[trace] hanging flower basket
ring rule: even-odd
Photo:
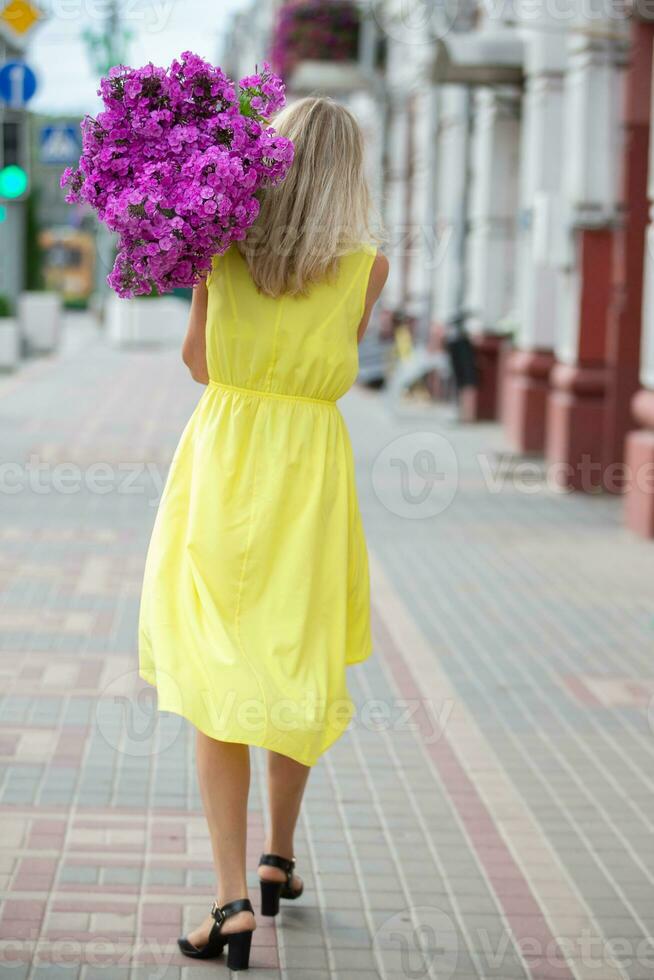
[[[348,0],[291,0],[279,8],[273,41],[272,60],[275,71],[286,79],[300,61],[355,62],[358,58],[360,18],[358,6]]]

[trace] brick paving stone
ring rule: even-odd
[[[340,405],[349,424],[371,560],[374,656],[347,676],[357,710],[351,729],[314,769],[298,834],[297,857],[307,887],[302,901],[256,931],[253,961],[262,980],[406,980],[411,970],[446,965],[455,980],[644,980],[652,976],[654,917],[654,694],[652,582],[654,548],[622,530],[619,499],[520,492],[518,485],[487,483],[504,443],[496,425],[455,427],[443,407],[389,409],[383,395],[355,390]],[[0,535],[0,815],[5,835],[0,843],[0,977],[96,980],[185,980],[225,966],[189,966],[175,948],[174,937],[205,911],[213,889],[209,847],[194,773],[191,730],[175,715],[155,715],[150,689],[139,702],[135,643],[141,570],[162,478],[200,389],[187,378],[175,350],[111,351],[94,332],[70,322],[64,354],[0,382],[0,437],[5,462],[40,462],[47,492],[37,492],[27,478],[20,493],[3,495]],[[436,433],[451,444],[458,462],[459,488],[448,508],[413,520],[422,490],[415,433]],[[266,808],[262,754],[254,751],[249,817],[252,865],[262,844]],[[61,494],[51,484],[58,463],[73,463],[82,477],[77,493]],[[88,469],[98,461],[113,468],[110,493],[93,493]],[[56,936],[80,936],[78,961],[58,965]],[[101,933],[117,936],[109,962],[92,962]],[[601,953],[592,969],[584,958],[584,939]],[[247,879],[258,902],[255,868]],[[125,472],[135,477],[126,493]]]
[[[197,980],[199,970],[196,968],[193,973],[177,966],[165,966],[157,965],[154,969],[152,966],[146,967],[132,967],[129,973],[129,980],[162,980],[185,980],[192,976],[193,980]],[[223,971],[227,977],[227,971]],[[81,979],[86,980],[86,976]],[[98,980],[102,980],[101,976]]]
[[[335,975],[328,970],[300,969],[290,968],[283,971],[283,976],[289,980],[330,980]]]
[[[31,980],[77,980],[80,976],[80,968],[76,966],[65,966],[47,963],[35,966],[30,975]]]
[[[284,969],[295,968],[318,969],[327,968],[327,954],[325,950],[321,949],[302,947],[285,947],[283,952],[282,965]]]
[[[13,978],[13,980],[26,980],[31,969],[31,964],[23,964],[11,963],[11,965],[4,963],[0,963],[0,977],[3,980],[6,978]]]

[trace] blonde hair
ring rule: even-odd
[[[365,242],[374,240],[370,227],[371,198],[364,171],[364,157],[362,133],[354,115],[342,105],[327,97],[307,97],[290,104],[275,117],[272,124],[277,132],[294,143],[295,151],[294,161],[285,180],[281,184],[263,190],[259,216],[239,246],[258,290],[269,296],[306,294],[310,286],[334,275],[341,256],[358,248]]]

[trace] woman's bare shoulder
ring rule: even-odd
[[[376,287],[381,291],[387,279],[389,272],[389,260],[385,254],[378,250],[371,268],[370,277],[370,282],[371,286]]]
[[[373,270],[383,270],[387,272],[389,268],[389,263],[388,256],[377,248],[375,258],[373,264]]]

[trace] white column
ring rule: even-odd
[[[384,305],[387,310],[400,311],[404,302],[406,285],[404,272],[405,262],[405,245],[409,216],[407,212],[407,199],[409,120],[405,93],[394,93],[390,101],[387,140],[387,160],[386,205],[384,219],[385,228],[388,239],[388,247],[391,259],[389,277],[384,293]]]
[[[407,314],[416,318],[421,336],[426,337],[431,317],[431,296],[433,275],[438,253],[438,246],[435,207],[435,111],[437,98],[435,88],[428,80],[424,80],[413,94],[411,113],[413,135],[412,140],[411,181],[409,215],[407,287]]]
[[[254,72],[256,64],[261,66],[271,46],[271,41],[278,5],[277,0],[250,0],[246,8],[232,12],[227,21],[227,28],[219,42],[216,61],[235,81]]]
[[[437,151],[437,218],[438,250],[434,281],[434,313],[437,319],[443,322],[459,309],[462,292],[462,281],[465,271],[461,266],[461,241],[465,231],[462,221],[468,180],[467,165],[468,126],[466,90],[462,86],[448,85],[439,90],[439,117]]]
[[[375,211],[380,214],[382,210],[384,151],[383,127],[380,122],[383,117],[383,101],[369,91],[359,90],[352,93],[346,101],[348,108],[353,112],[363,132],[365,155],[365,167],[366,175],[373,199]]]
[[[434,201],[429,186],[429,177],[433,179],[431,87],[428,77],[431,66],[432,45],[424,31],[416,32],[412,24],[406,21],[401,0],[391,0],[387,14],[393,7],[398,19],[390,22],[391,28],[387,32],[387,91],[389,120],[386,147],[386,164],[387,172],[385,221],[391,260],[389,282],[384,292],[383,303],[388,308],[403,311],[422,320],[427,307],[429,286],[422,247],[416,248],[414,227],[429,221],[430,201]]]
[[[471,177],[472,184],[469,217],[470,226],[468,244],[468,274],[466,307],[473,315],[469,324],[474,332],[494,332],[502,329],[502,321],[512,313],[515,293],[516,226],[520,156],[520,92],[513,87],[481,88],[475,95]]]
[[[554,348],[557,322],[560,312],[560,271],[551,256],[552,233],[559,218],[558,207],[561,197],[562,163],[566,149],[562,141],[563,118],[563,74],[565,63],[565,40],[556,33],[538,32],[534,27],[527,42],[525,71],[527,76],[523,104],[523,111],[518,248],[518,347],[527,350],[550,350]]]

